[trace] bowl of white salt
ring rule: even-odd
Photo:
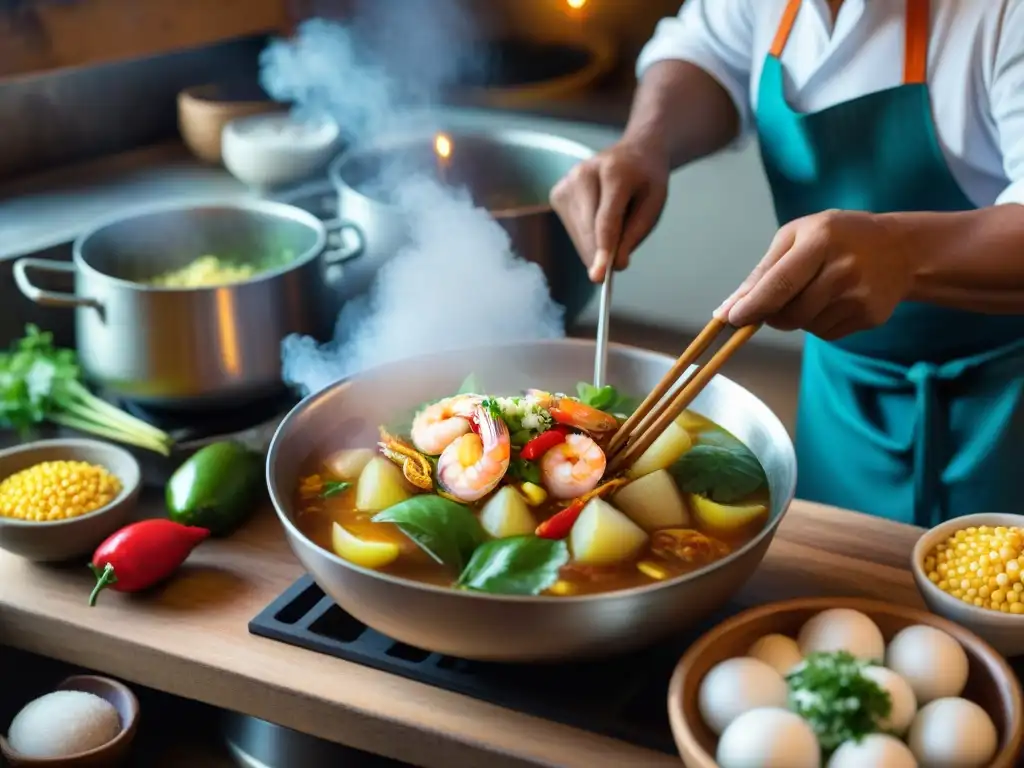
[[[26,704],[11,721],[6,736],[0,736],[0,752],[14,768],[98,768],[102,766],[116,766],[126,758],[137,728],[139,709],[138,700],[129,688],[116,680],[98,676],[84,675],[67,678],[53,691]]]
[[[226,124],[222,134],[222,157],[225,168],[246,185],[263,190],[277,188],[308,179],[319,171],[323,171],[338,149],[341,138],[340,126],[333,120],[323,117],[300,118],[290,113],[271,113],[238,118]]]

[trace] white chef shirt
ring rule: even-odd
[[[931,0],[931,28],[928,55],[928,77],[934,121],[949,169],[967,196],[979,207],[1008,202],[1024,203],[1024,0]],[[786,99],[796,111],[812,112],[902,83],[906,0],[844,0],[834,24],[826,0],[803,0],[781,60],[786,74]],[[638,59],[638,77],[655,62],[670,59],[689,61],[707,71],[727,90],[739,109],[743,138],[751,134],[762,67],[788,0],[686,0],[677,16],[662,20]]]

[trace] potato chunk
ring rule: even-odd
[[[523,498],[517,490],[511,486],[504,486],[486,502],[480,514],[480,523],[487,533],[494,538],[505,538],[513,536],[530,534],[535,531],[537,524]]]
[[[664,528],[686,528],[691,527],[690,515],[685,502],[671,474],[665,469],[660,469],[632,481],[613,496],[614,505],[623,512],[643,529],[649,532]]]
[[[369,462],[378,454],[370,449],[361,448],[359,449],[348,449],[340,450],[330,455],[324,463],[331,473],[344,481],[355,481]]]
[[[356,492],[356,506],[358,510],[371,512],[383,510],[406,500],[411,497],[401,470],[391,462],[379,456],[375,456],[368,462],[359,476]]]
[[[575,562],[590,565],[611,565],[628,560],[636,555],[647,542],[647,533],[624,514],[602,499],[596,498],[588,502],[570,532],[570,547]]]
[[[677,424],[673,422],[633,464],[626,473],[628,477],[637,478],[668,467],[674,463],[687,451],[691,448],[692,441],[688,432]]]

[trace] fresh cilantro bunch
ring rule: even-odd
[[[122,411],[92,394],[80,381],[80,370],[74,350],[54,347],[51,333],[40,331],[35,325],[27,325],[25,336],[13,344],[9,351],[0,354],[0,427],[23,432],[45,421],[168,455],[173,442],[169,435]]]
[[[823,751],[828,755],[847,740],[857,741],[865,736],[879,730],[878,724],[890,715],[892,704],[889,694],[875,682],[861,674],[867,664],[844,651],[832,653],[811,653],[804,663],[787,675],[789,708],[808,722],[816,734]]]

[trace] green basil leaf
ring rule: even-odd
[[[466,394],[483,394],[484,392],[482,385],[474,373],[470,373],[464,380],[455,394],[461,395]]]
[[[560,568],[569,561],[569,550],[564,540],[550,540],[527,535],[489,541],[478,547],[460,576],[456,586],[495,594],[536,595],[548,588],[558,580]]]
[[[324,484],[321,494],[321,498],[329,498],[339,494],[351,487],[353,483],[345,481],[329,481]]]
[[[487,536],[474,513],[464,506],[439,496],[431,495],[418,495],[376,514],[372,522],[385,522],[397,524],[401,531],[438,562],[451,568],[456,572],[461,572],[477,547],[486,540]]]
[[[615,387],[608,385],[598,388],[586,382],[579,382],[577,385],[577,393],[579,398],[582,403],[598,410],[607,411],[620,400],[619,394]]]
[[[716,502],[726,504],[738,501],[763,487],[767,481],[763,468],[749,449],[737,441],[731,445],[699,443],[684,454],[670,469],[680,488],[684,491],[706,496]]]

